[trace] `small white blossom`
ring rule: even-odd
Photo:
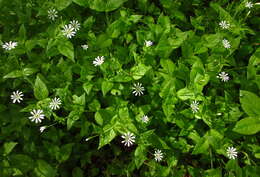
[[[143,115],[142,118],[141,118],[144,123],[146,123],[150,120],[149,119],[147,115]]]
[[[99,66],[103,64],[105,59],[104,56],[99,57],[101,56],[98,56],[98,58],[97,56],[93,62],[94,66]]]
[[[88,45],[85,44],[83,45],[80,46],[84,49],[82,50],[86,50],[90,47]]]
[[[149,41],[145,40],[145,46],[148,47],[152,46],[153,44],[153,42],[149,40],[147,40]]]
[[[78,31],[80,28],[80,23],[76,20],[72,20],[72,22],[71,20],[69,24],[73,27],[75,31]]]
[[[199,108],[199,103],[197,101],[193,101],[190,106],[192,110],[193,114],[194,113],[198,112]]]
[[[18,102],[19,104],[21,100],[22,102],[23,98],[22,97],[24,96],[23,93],[18,90],[15,92],[14,91],[12,95],[11,96],[12,101],[13,99],[13,103]]]
[[[218,74],[217,78],[221,79],[221,81],[226,82],[230,79],[228,75],[228,73],[222,72]]]
[[[90,140],[91,139],[87,138],[85,140],[86,142]]]
[[[42,110],[35,110],[35,109],[29,113],[31,113],[31,114],[33,115],[28,118],[33,122],[38,123],[39,123],[43,120],[41,119],[44,119],[44,115]]]
[[[142,95],[144,90],[145,90],[143,86],[142,88],[142,84],[138,82],[136,85],[134,82],[134,86],[131,88],[135,91],[132,92],[136,97],[137,95],[140,96]]]
[[[54,9],[49,9],[48,12],[48,17],[49,19],[54,21],[56,17],[57,19],[58,15],[57,16],[58,12]]]
[[[154,157],[157,162],[161,161],[163,157],[163,152],[162,154],[161,150],[155,150],[154,155]]]
[[[68,38],[73,38],[71,37],[75,36],[76,32],[72,25],[70,24],[68,25],[64,25],[63,28],[62,32],[64,36],[66,36]]]
[[[41,126],[39,130],[40,130],[41,134],[47,127],[45,126]]]
[[[227,21],[221,21],[219,24],[219,26],[223,29],[227,29],[231,26],[230,25]]]
[[[236,148],[232,147],[228,147],[227,151],[227,155],[229,159],[233,159],[237,158],[237,153]]]
[[[56,98],[56,96],[53,100],[52,98],[52,102],[51,100],[49,107],[53,110],[56,110],[60,108],[59,106],[61,105],[61,101],[60,98]]]
[[[253,7],[253,3],[251,2],[246,2],[245,5],[245,7],[250,9],[251,8]]]
[[[230,43],[227,39],[223,39],[222,42],[222,43],[225,49],[226,48],[230,48],[231,47]]]
[[[6,42],[2,45],[2,49],[3,48],[6,50],[10,50],[15,48],[18,44],[17,42],[9,41],[10,42]]]
[[[130,146],[135,142],[135,137],[133,133],[127,132],[129,133],[125,133],[125,134],[121,136],[124,140],[120,142],[123,143],[124,143],[124,145],[129,147]]]

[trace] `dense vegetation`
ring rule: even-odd
[[[0,177],[22,176],[27,177],[108,177],[112,176],[125,177],[248,177],[258,177],[260,173],[260,147],[259,143],[260,119],[260,35],[259,31],[260,21],[260,3],[240,0],[93,0],[0,0],[0,43],[1,47],[0,70]]]

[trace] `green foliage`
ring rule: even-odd
[[[260,173],[260,146],[259,142],[260,122],[260,91],[259,4],[252,0],[253,7],[249,8],[248,1],[237,1],[217,0],[213,1],[191,0],[187,1],[173,0],[56,0],[50,1],[40,0],[0,0],[1,13],[0,20],[0,43],[1,47],[0,74],[0,177],[20,176],[47,177],[101,177],[117,176],[122,177],[190,177],[258,177]],[[238,154],[232,159],[226,150],[233,146]],[[224,46],[223,39],[229,41],[230,47]],[[126,143],[126,135],[130,136],[130,143]],[[35,119],[40,118],[41,122],[36,123]]]

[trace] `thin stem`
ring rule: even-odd
[[[215,168],[213,166],[212,151],[211,147],[210,146],[209,150],[211,162],[211,169]]]

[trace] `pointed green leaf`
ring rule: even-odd
[[[34,95],[36,99],[41,100],[47,98],[49,93],[47,87],[43,81],[41,80],[39,76],[37,76],[35,81],[34,88]]]
[[[18,143],[14,142],[8,142],[4,143],[4,155],[8,155]]]
[[[259,117],[260,115],[260,98],[255,94],[254,93],[243,90],[241,90],[240,93],[240,102],[244,111],[251,117]]]
[[[249,118],[245,118],[237,122],[234,128],[233,127],[233,131],[234,131],[241,134],[246,135],[250,135],[255,134],[260,131],[260,117],[256,118],[247,117]]]

